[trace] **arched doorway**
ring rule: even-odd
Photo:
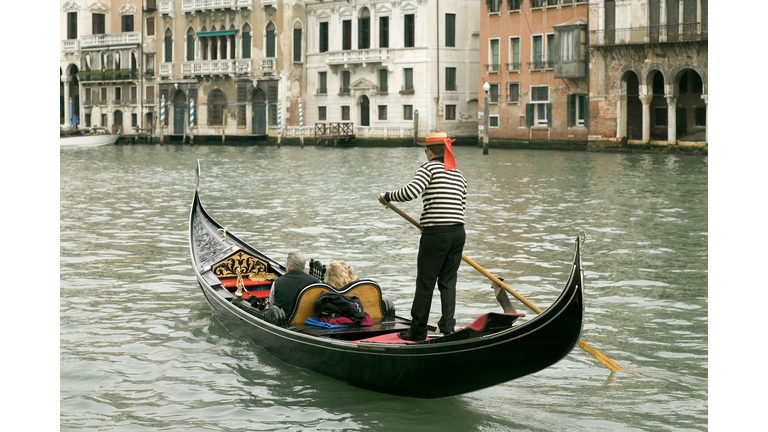
[[[117,131],[119,130],[122,134],[123,128],[123,113],[119,110],[114,111],[113,131]]]
[[[651,84],[652,93],[652,97],[650,109],[650,135],[651,139],[662,140],[667,140],[668,132],[668,105],[665,92],[665,82],[663,74],[658,71],[652,71],[648,77]]]
[[[642,139],[642,119],[643,115],[642,104],[639,98],[639,80],[637,75],[631,71],[627,71],[622,78],[621,84],[622,86],[622,92],[626,98],[624,102],[626,106],[626,110],[622,109],[622,118],[619,120],[623,123],[622,128],[624,133],[619,133],[620,137],[623,136],[630,140],[638,140]]]
[[[690,69],[686,69],[677,74],[678,84],[678,92],[676,116],[676,136],[682,141],[698,141],[703,142],[707,140],[707,106],[702,97],[704,94],[704,83],[702,77],[696,70]]]
[[[174,134],[180,135],[184,134],[185,128],[186,99],[186,94],[182,91],[177,91],[174,95],[174,115],[173,119],[174,127]]]
[[[370,103],[368,98],[366,95],[362,95],[360,99],[360,126],[370,126],[369,111],[370,113]]]
[[[254,90],[252,100],[252,133],[255,135],[266,135],[266,96],[263,90],[259,88]]]
[[[224,110],[226,103],[226,98],[224,92],[219,88],[215,88],[209,93],[207,101],[208,125],[211,126],[224,126]]]

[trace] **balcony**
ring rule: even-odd
[[[262,8],[273,7],[273,8],[277,9],[277,0],[261,0],[261,4]]]
[[[79,40],[75,39],[69,39],[71,40],[66,40],[62,41],[62,50],[65,54],[76,53],[78,52],[79,48]]]
[[[260,69],[260,73],[263,75],[270,75],[276,72],[277,68],[276,59],[274,58],[262,58],[260,64],[261,64]]]
[[[235,60],[235,68],[236,74],[241,75],[245,75],[250,74],[252,67],[251,68],[252,61],[249,59],[242,59],[240,60]]]
[[[240,8],[248,8],[252,6],[252,1],[248,0],[182,0],[181,5],[182,12],[186,13],[202,11],[224,10],[229,9],[234,10]]]
[[[554,69],[554,75],[555,79],[568,79],[587,78],[587,61],[583,60],[561,60],[555,62]]]
[[[515,62],[513,63],[506,63],[507,68],[507,72],[519,72],[520,70],[520,62]]]
[[[601,30],[589,30],[589,46],[610,46],[633,45],[664,43],[708,41],[708,28],[706,24],[696,22],[671,25],[641,27]]]
[[[138,69],[110,69],[112,70],[92,71],[83,71],[77,73],[77,79],[81,82],[109,82],[130,81],[134,81],[138,79]]]
[[[534,71],[538,70],[541,71],[547,70],[554,69],[555,61],[548,61],[538,60],[533,62],[528,62],[528,66],[529,70]]]
[[[487,64],[485,65],[486,67],[487,74],[496,73],[496,74],[499,73],[500,68],[500,64],[498,63],[494,63],[496,64]]]
[[[209,75],[218,75],[235,74],[235,60],[208,60],[206,61],[200,61],[182,62],[181,66],[182,76]]]
[[[159,66],[159,76],[164,77],[168,77],[172,76],[172,67],[173,63],[160,63]]]
[[[81,41],[81,48],[96,47],[106,47],[114,45],[138,45],[140,42],[141,32],[125,32],[121,33],[102,34],[82,36]]]
[[[360,64],[364,66],[368,63],[381,63],[382,61],[391,59],[389,49],[369,49],[367,50],[355,50],[331,52],[328,53],[326,63],[329,65]]]
[[[160,0],[159,3],[159,9],[161,14],[172,14],[173,10],[173,0]]]

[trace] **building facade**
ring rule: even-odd
[[[591,140],[626,140],[630,143],[676,144],[690,142],[707,142],[708,66],[708,0],[600,0],[590,2],[589,19],[590,91]]]
[[[477,138],[477,97],[474,87],[477,77],[478,40],[479,28],[477,1],[467,0],[406,0],[400,1],[327,0],[323,1],[307,1],[307,27],[305,126],[332,123],[353,123],[356,138],[409,138],[413,136],[414,112],[418,112],[418,136],[438,130],[455,137]]]
[[[589,134],[588,93],[589,88],[588,61],[586,54],[587,2],[576,0],[482,0],[480,7],[480,76],[476,83],[476,90],[480,101],[479,124],[483,125],[485,91],[483,87],[486,81],[491,85],[488,92],[489,108],[489,139],[500,140],[554,141],[586,141]]]
[[[100,126],[122,131],[140,124],[143,101],[139,99],[142,77],[139,71],[142,48],[141,44],[142,22],[142,0],[104,1],[71,0],[60,2],[60,24],[61,44],[60,73],[61,77],[60,108],[63,123],[69,125],[70,117],[79,116],[81,127]],[[72,107],[70,112],[70,98]]]

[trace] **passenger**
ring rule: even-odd
[[[328,266],[323,280],[330,285],[338,289],[342,288],[349,283],[357,280],[354,273],[354,269],[348,264],[343,262],[333,261]]]
[[[287,315],[292,308],[295,296],[304,287],[311,283],[316,283],[321,281],[304,272],[306,260],[300,252],[291,252],[287,254],[286,267],[286,273],[278,278],[273,284],[269,297],[269,307],[276,306],[284,310]]]

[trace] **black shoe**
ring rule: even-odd
[[[407,329],[409,330],[402,331],[397,333],[398,337],[403,340],[412,341],[416,341],[416,342],[425,340],[426,338],[426,332],[422,335],[417,335],[413,333],[412,333],[411,329]]]

